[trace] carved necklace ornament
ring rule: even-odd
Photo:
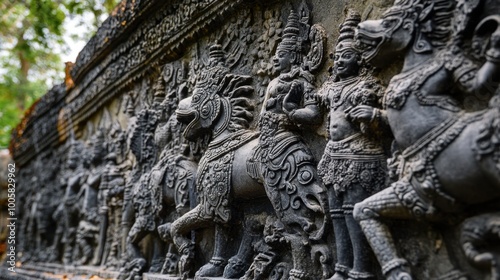
[[[407,98],[411,95],[416,96],[419,103],[425,106],[437,106],[443,109],[455,112],[460,110],[460,105],[452,96],[448,95],[431,96],[423,94],[420,89],[429,79],[442,69],[446,69],[452,72],[459,72],[455,74],[464,82],[473,79],[473,72],[476,68],[469,61],[464,59],[463,55],[451,53],[453,51],[443,51],[429,63],[424,63],[405,73],[398,74],[392,78],[386,91],[384,98],[384,107],[400,110],[404,106]]]
[[[328,81],[322,86],[328,88],[328,92],[326,94],[325,98],[325,102],[324,102],[328,109],[336,110],[344,104],[348,99],[353,99],[353,94],[351,94],[351,89],[356,86],[359,81],[359,77],[354,77],[340,81],[334,82]],[[356,104],[351,100],[350,104]]]

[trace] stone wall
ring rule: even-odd
[[[413,279],[484,279],[498,279],[498,200],[500,196],[499,123],[498,87],[500,2],[496,0],[473,1],[416,0],[386,1],[299,1],[186,0],[158,1],[123,0],[80,53],[75,64],[68,64],[66,82],[53,88],[30,109],[13,134],[10,149],[17,166],[17,259],[31,271],[47,263],[80,267],[95,266],[101,271],[116,271],[119,279],[133,279],[142,275],[205,279],[211,277],[262,279]],[[384,17],[384,22],[367,21]]]

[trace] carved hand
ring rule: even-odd
[[[479,265],[484,266],[488,266],[492,264],[493,261],[494,263],[495,257],[490,253],[483,253],[474,257],[474,262]]]
[[[283,104],[283,109],[286,113],[290,113],[294,110],[298,109],[300,103],[302,98],[303,89],[302,84],[299,83],[294,81],[292,84],[290,89],[284,99]]]
[[[486,55],[488,60],[495,63],[500,63],[500,29],[498,29],[493,33],[492,34],[490,40],[490,48],[487,52]]]
[[[345,112],[347,116],[353,120],[363,122],[368,122],[372,120],[375,114],[376,109],[370,106],[364,105],[359,105],[351,109],[346,110]]]

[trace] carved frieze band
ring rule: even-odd
[[[48,97],[42,98],[39,104],[34,105],[34,112],[27,114],[25,124],[21,124],[16,131],[11,149],[16,159],[22,164],[30,160],[40,151],[52,145],[57,145],[61,135],[67,135],[71,129],[86,120],[126,87],[141,77],[157,63],[173,60],[180,57],[184,48],[208,31],[209,26],[221,20],[244,1],[233,1],[206,0],[184,5],[182,1],[177,1],[162,9],[155,9],[159,11],[144,21],[125,42],[113,49],[106,57],[102,59],[107,43],[97,44],[96,38],[100,38],[104,42],[117,38],[128,29],[118,30],[106,21],[98,33],[81,52],[71,72],[80,82],[71,90],[67,94],[66,99],[61,100],[61,95],[55,100],[50,101],[51,106],[45,106],[41,103]],[[149,7],[142,7],[139,0],[130,3],[122,4],[126,10],[132,10],[120,18],[112,16],[109,20],[118,21],[135,20],[148,11],[153,12]],[[134,14],[137,9],[141,10],[140,15]],[[94,67],[88,71],[83,69],[90,66]],[[106,33],[106,28],[114,30]],[[58,111],[64,106],[64,112]],[[44,141],[38,141],[34,139],[44,139]],[[95,63],[100,58],[100,64]],[[61,85],[59,91],[64,91]]]

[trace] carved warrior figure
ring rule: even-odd
[[[250,98],[253,92],[250,77],[246,76],[230,74],[228,69],[224,64],[225,58],[221,45],[216,44],[210,47],[210,58],[208,67],[203,70],[197,80],[192,97],[185,99],[181,102],[177,111],[177,117],[179,121],[188,125],[184,131],[184,137],[192,142],[201,139],[208,139],[208,145],[199,163],[196,182],[198,200],[199,204],[174,222],[171,227],[171,236],[181,255],[179,263],[179,269],[183,278],[187,278],[193,265],[194,249],[190,239],[185,236],[194,229],[201,228],[216,224],[216,232],[213,256],[210,262],[204,266],[196,273],[196,277],[211,276],[223,276],[227,278],[234,278],[242,276],[246,269],[246,265],[236,268],[241,263],[245,264],[251,261],[251,249],[243,249],[242,247],[250,247],[251,240],[245,239],[248,232],[244,232],[239,253],[228,260],[228,228],[222,225],[229,223],[233,225],[232,210],[238,200],[265,197],[265,193],[261,186],[246,173],[245,159],[249,157],[252,149],[257,143],[257,133],[248,130],[252,117],[253,104]]]
[[[259,144],[248,164],[250,174],[263,181],[268,198],[273,206],[279,221],[283,224],[285,232],[285,238],[290,245],[293,262],[293,268],[290,272],[290,279],[306,279],[324,277],[330,273],[326,267],[320,268],[314,268],[312,252],[319,248],[323,255],[323,262],[329,260],[328,250],[322,240],[326,226],[329,224],[327,211],[328,207],[326,189],[320,181],[316,169],[316,164],[312,154],[297,132],[297,124],[317,123],[321,121],[315,97],[312,74],[304,69],[303,60],[303,49],[301,33],[302,25],[297,14],[291,11],[276,53],[273,59],[275,68],[279,73],[278,77],[272,80],[268,86],[259,122],[260,130]],[[301,105],[305,108],[299,111],[295,109]]]
[[[384,88],[369,74],[361,61],[361,56],[354,48],[353,42],[355,29],[360,20],[360,16],[357,12],[350,10],[344,23],[341,27],[334,58],[334,73],[319,91],[319,97],[329,110],[328,117],[328,142],[321,160],[318,165],[318,172],[329,190],[330,213],[332,218],[335,237],[337,260],[333,279],[374,279],[371,262],[370,248],[359,225],[352,215],[354,204],[383,189],[385,185],[386,171],[386,158],[381,144],[375,135],[380,135],[381,123],[379,107]],[[296,111],[301,113],[301,108]]]
[[[459,212],[472,206],[477,207],[500,197],[499,146],[498,146],[500,110],[498,103],[491,102],[487,110],[469,113],[463,112],[455,97],[460,93],[471,94],[475,93],[488,94],[497,89],[500,75],[500,29],[491,35],[485,63],[480,67],[471,61],[464,52],[464,42],[469,30],[473,30],[473,19],[477,18],[478,8],[481,1],[459,2],[454,9],[455,1],[439,0],[398,0],[384,15],[382,20],[364,22],[359,25],[358,32],[359,47],[363,49],[363,57],[377,66],[401,53],[405,57],[402,72],[392,78],[384,96],[386,110],[384,114],[394,134],[396,143],[402,151],[398,168],[399,179],[388,188],[357,204],[354,209],[354,216],[360,223],[388,279],[411,279],[407,261],[399,256],[389,230],[383,219],[392,218],[411,218],[433,220],[442,217],[452,217],[450,213]],[[484,20],[499,23],[498,15]],[[453,10],[455,11],[455,20],[452,26]]]

